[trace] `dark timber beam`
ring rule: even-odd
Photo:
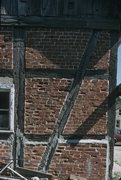
[[[68,78],[70,79],[74,77],[76,70],[68,70],[67,72],[67,69],[26,69],[26,70],[25,74],[26,78],[38,77],[43,78]]]
[[[13,70],[11,69],[0,69],[0,77],[11,77],[12,79],[13,75]]]
[[[26,169],[27,168],[16,167],[15,170],[16,171],[22,175],[23,176],[27,178],[28,180],[28,178],[31,179],[31,178],[34,179],[31,177],[37,177],[41,179],[41,178],[47,180],[45,179],[50,180],[52,179],[52,175],[48,173],[49,174],[42,173],[37,171]],[[0,169],[3,169],[7,164],[2,162],[0,162]],[[14,178],[10,178],[13,179],[15,180],[17,178],[12,177]],[[4,179],[4,176],[3,177]],[[6,178],[7,180],[7,177]],[[9,180],[9,177],[8,178]]]
[[[98,138],[98,140],[105,139],[106,135],[107,134],[99,135],[95,135],[87,134],[89,135],[79,134],[68,134],[64,135],[61,135],[62,139],[64,139],[68,141],[68,142],[72,140],[72,141],[75,140],[80,141],[78,140],[85,139],[93,139],[97,140]],[[42,134],[44,135],[40,134],[25,134],[24,136],[27,140],[27,141],[31,143],[32,140],[32,142],[35,141],[42,143],[43,142],[48,142],[51,135],[51,134],[46,135]]]
[[[76,72],[74,79],[71,85],[70,91],[66,98],[65,102],[61,111],[58,118],[57,122],[53,131],[53,133],[50,138],[46,149],[44,154],[40,165],[38,169],[43,172],[46,172],[48,169],[51,162],[51,160],[55,152],[58,142],[59,139],[63,132],[63,130],[66,124],[71,111],[78,95],[82,81],[84,78],[86,70],[87,69],[90,58],[94,50],[97,43],[98,37],[100,33],[98,31],[94,31],[92,34],[87,46],[83,55],[81,59],[80,58],[80,63],[79,67]],[[82,68],[83,66],[83,70]]]
[[[52,175],[51,174],[47,174],[36,171],[31,170],[23,168],[17,167],[16,168],[17,172],[18,172],[22,175],[28,178],[35,177],[37,177],[41,179],[41,178],[47,180],[45,179],[50,180],[52,179]]]
[[[71,17],[49,17],[31,16],[19,16],[21,17],[13,16],[1,16],[0,21],[1,21],[1,25],[14,26],[21,26],[44,27],[61,27],[70,28],[68,27],[75,28],[84,28],[97,29],[101,29],[106,30],[104,29],[115,30],[120,30],[121,19],[112,19],[106,18],[94,17],[88,18],[90,17],[85,16],[85,18]]]
[[[28,78],[32,78],[36,77],[43,78],[66,78],[70,79],[74,78],[74,77],[76,73],[77,69],[71,69],[67,71],[67,69],[40,69],[42,68],[38,69],[31,69],[27,68],[25,71],[25,77]],[[108,72],[105,70],[93,70],[87,69],[85,73],[85,77],[87,78],[94,77],[92,78],[107,79],[108,77]],[[83,67],[80,67],[80,69],[83,69]]]
[[[109,148],[109,157],[111,164],[110,162],[109,169],[109,175],[110,177],[109,180],[112,176],[113,160],[113,152],[112,148],[114,145],[114,136],[115,120],[115,113],[116,113],[115,109],[115,105],[117,93],[116,82],[116,71],[117,67],[116,63],[117,57],[117,51],[119,43],[118,43],[120,36],[120,32],[118,31],[111,31],[110,34],[110,49],[109,72],[109,88],[108,105],[108,109],[107,113],[108,117],[107,126],[107,133],[111,140],[108,142],[110,143]]]
[[[25,53],[24,55],[25,45],[25,36],[24,38],[25,33],[24,29],[20,28],[15,28],[14,30],[14,34],[13,51],[13,65],[15,90],[15,116],[14,120],[15,124],[15,136],[14,153],[14,162],[17,162],[17,163],[19,166],[23,166],[23,160],[22,162],[23,156],[23,141],[24,123],[24,86],[25,78],[25,74],[24,69],[25,71],[24,63]],[[13,164],[15,165],[17,164]],[[17,158],[17,161],[16,160]]]

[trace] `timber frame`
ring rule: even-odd
[[[89,62],[90,57],[96,45],[98,37],[101,31],[105,30],[109,30],[112,42],[111,47],[112,48],[111,52],[114,57],[114,46],[117,42],[119,37],[119,33],[121,29],[121,0],[116,0],[114,5],[114,1],[106,2],[106,8],[99,8],[105,6],[105,0],[100,1],[96,0],[92,1],[93,0],[80,1],[84,10],[78,8],[79,0],[75,0],[71,1],[67,0],[51,0],[50,3],[44,4],[44,0],[37,0],[32,9],[32,0],[10,0],[5,4],[5,0],[1,0],[1,15],[0,20],[1,26],[6,27],[12,27],[14,32],[13,49],[13,69],[0,69],[0,77],[10,77],[14,79],[15,89],[15,115],[14,119],[15,123],[15,131],[13,143],[13,154],[14,166],[23,167],[24,142],[25,138],[29,141],[45,142],[48,143],[47,147],[39,166],[39,171],[46,172],[48,171],[50,163],[58,143],[58,137],[62,136],[62,133],[67,120],[79,91],[80,86],[84,77],[92,78],[105,79],[110,79],[110,82],[112,76],[115,76],[116,70],[114,72],[110,72],[111,76],[108,78],[108,72],[105,70],[94,70],[96,71],[86,69]],[[49,69],[29,69],[25,67],[25,35],[27,27],[34,27],[71,28],[80,28],[91,29],[93,32],[89,42],[82,58],[80,61],[79,69],[75,70],[57,69],[53,70]],[[52,135],[49,134],[45,135],[28,135],[24,134],[24,110],[25,88],[25,78],[32,78],[30,77],[59,78],[63,78],[74,79],[71,86],[70,90],[64,105],[61,111],[54,129]],[[114,111],[115,98],[121,95],[121,85],[115,88],[116,84],[116,80],[113,80],[112,85],[110,89],[108,109],[108,115],[112,122],[115,115],[111,113]],[[62,137],[67,140],[80,139],[84,139],[88,138],[88,135],[70,135],[69,134]],[[109,123],[109,127],[108,132],[111,137],[113,137],[111,130],[114,126],[114,124]],[[10,135],[1,134],[1,139],[3,138],[8,139]],[[101,139],[105,138],[105,134],[103,135],[96,136],[97,139]],[[41,4],[38,10],[37,2]],[[90,138],[95,139],[93,134]],[[80,68],[81,70],[83,66],[83,70],[80,74]],[[17,167],[21,173],[22,169]],[[26,170],[25,174],[30,172]],[[111,146],[113,143],[111,140]],[[54,5],[54,8],[51,7]],[[73,2],[70,4],[68,3]],[[111,175],[111,169],[110,172]]]

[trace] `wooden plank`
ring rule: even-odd
[[[48,180],[51,180],[52,176],[52,175],[48,173],[44,173],[37,171],[29,170],[24,168],[16,167],[17,172],[18,172],[24,176],[29,177],[35,177],[44,178],[48,178]]]
[[[16,98],[18,98],[17,102],[18,110],[17,114],[18,118],[18,125],[19,125],[21,130],[23,131],[24,127],[23,123],[23,119],[24,115],[23,117],[24,112],[23,114],[24,108],[24,89],[25,73],[25,65],[24,61],[25,57],[23,56],[25,56],[24,51],[25,46],[24,41],[25,41],[24,34],[24,29],[20,28],[15,28],[14,39],[14,46],[13,57],[14,63],[13,61],[14,73],[14,78],[16,89],[14,89],[18,92],[16,92],[18,97]]]
[[[0,10],[1,14],[2,15],[13,15],[11,16],[17,15],[18,5],[17,4],[17,0],[1,0],[1,5],[0,3],[1,12]]]
[[[28,15],[30,16],[34,15],[32,16],[41,16],[42,1],[43,0],[39,0],[33,1],[34,0],[29,0],[28,2],[27,0],[25,13],[28,17]]]
[[[0,18],[1,22],[1,25],[17,25],[19,21],[17,16],[12,16],[8,15],[10,16],[6,15],[8,16],[2,16],[2,14]]]
[[[12,15],[33,16],[42,16],[47,17],[51,16],[52,17],[54,16],[59,17],[60,15],[65,16],[77,16],[81,17],[85,16],[85,18],[89,16],[93,18],[95,16],[101,16],[107,18],[109,17],[116,18],[120,16],[117,16],[121,9],[121,7],[120,9],[121,4],[120,0],[115,0],[115,4],[114,1],[114,0],[107,1],[103,0],[84,0],[86,1],[80,0],[35,0],[37,1],[29,0],[1,0],[2,10],[2,14]],[[62,9],[62,14],[58,13],[60,12],[60,9]],[[18,11],[18,15],[17,13]]]
[[[91,139],[100,140],[105,139],[106,135],[107,134],[97,135],[99,134],[94,135],[88,134],[89,135],[79,134],[68,134],[64,135],[61,135],[61,138],[65,140],[69,143],[73,142],[74,139],[76,142],[76,139],[79,143],[79,140],[84,139]],[[51,135],[51,134],[46,135],[38,134],[25,134],[24,137],[25,137],[27,141],[26,141],[28,144],[34,141],[42,143],[46,143],[48,142]]]
[[[35,176],[39,178],[48,178],[46,179],[51,180],[52,176],[50,173],[44,173],[37,171],[26,169],[27,168],[16,167],[15,170],[16,172],[21,174],[23,176],[29,178],[35,177]],[[5,165],[6,167],[6,163],[0,163],[0,167],[3,168],[4,168]],[[7,180],[7,178],[10,179],[8,178],[12,179],[9,177],[8,177],[2,176],[1,178],[2,180],[2,177],[4,177],[3,180],[5,178]],[[13,178],[17,179],[17,177],[12,177],[13,180],[15,179]],[[18,179],[20,179],[19,177]]]
[[[0,176],[0,179],[5,180],[22,180],[20,178],[14,177],[2,176]]]
[[[1,16],[1,25],[11,26],[20,26],[40,27],[54,27],[77,28],[88,28],[92,29],[113,30],[120,30],[120,20],[116,18],[117,19],[113,19],[107,18],[109,19],[103,18],[79,18],[59,17],[61,18],[53,17],[38,17],[40,16],[19,17],[19,18],[15,16]]]
[[[1,13],[2,15],[6,15],[9,14],[10,15],[11,6],[10,1],[11,0],[5,0],[7,1],[1,0],[0,7],[1,5]]]
[[[0,77],[11,77],[12,79],[13,75],[13,70],[11,69],[0,69]]]
[[[65,1],[64,2],[64,11],[63,9],[64,13],[62,14],[67,15],[76,15],[77,14],[77,10],[78,4],[77,5],[78,0],[67,0]]]
[[[19,0],[11,0],[10,5],[11,3],[11,11],[10,15],[12,16],[16,16],[17,15],[18,17],[18,2],[17,1]]]
[[[26,69],[26,70],[25,74],[26,78],[35,77],[50,78],[68,78],[70,79],[74,77],[76,70],[68,70],[67,72],[67,69]]]
[[[18,1],[18,16],[23,16],[24,15],[25,17],[26,13],[26,1],[17,0],[15,1]]]
[[[84,16],[92,15],[92,0],[88,0],[82,1],[84,0],[78,0],[78,13],[77,14],[81,16]],[[86,18],[87,17],[85,17],[85,18]]]
[[[87,66],[88,66],[89,60],[93,52],[97,42],[99,34],[100,33],[96,31],[95,33],[95,30],[92,34],[82,58],[81,58],[79,67],[76,72],[75,77],[71,85],[70,91],[69,92],[67,96],[64,104],[59,115],[57,122],[53,131],[53,133],[49,140],[49,142],[46,149],[40,165],[39,168],[40,171],[46,172],[48,169],[51,161],[56,149],[60,135],[61,135],[65,126],[69,116],[74,104],[80,89],[81,84],[85,74]]]
[[[109,174],[112,174],[113,160],[113,153],[112,148],[114,145],[114,136],[115,120],[115,115],[116,109],[115,111],[116,94],[115,90],[116,84],[116,67],[117,53],[118,41],[120,37],[120,32],[118,31],[111,31],[110,34],[110,40],[111,38],[110,45],[110,58],[109,63],[110,61],[109,68],[109,89],[108,106],[108,113],[107,111],[108,118],[107,127],[108,137],[110,138],[110,142],[109,155],[110,156],[109,158],[111,163],[110,165]]]
[[[58,16],[59,7],[58,6],[58,0],[43,0],[42,5],[42,9],[41,10],[42,14],[40,15],[45,16],[52,16],[50,17],[54,16]]]
[[[94,135],[88,134],[89,135],[79,134],[67,134],[65,135],[61,135],[62,139],[63,139],[69,143],[74,143],[76,140],[77,144],[80,140],[84,139],[82,140],[90,139],[92,139],[95,140],[93,139],[97,140],[101,140],[106,138],[106,134],[99,135],[99,134]]]
[[[4,3],[6,1],[1,0],[0,5],[0,14],[2,15],[6,15],[7,14]]]
[[[67,71],[67,69],[40,69],[42,68],[38,69],[29,69],[29,68],[25,70],[25,77],[28,78],[32,78],[36,77],[43,78],[66,78],[70,79],[74,78],[76,72],[76,68],[75,70],[71,69]],[[94,77],[92,78],[104,79],[108,79],[108,72],[105,70],[91,70],[87,69],[85,75],[86,78],[90,78]]]
[[[34,0],[29,0],[26,4],[26,10],[25,14],[29,16],[45,16],[49,17],[50,16],[58,16],[59,8],[58,4],[59,5],[58,1],[59,3],[59,0],[40,0],[32,1]]]
[[[13,65],[15,90],[15,127],[15,135],[14,150],[14,162],[17,163],[16,159],[17,157],[19,166],[23,166],[23,160],[22,162],[23,156],[23,141],[24,123],[24,88],[25,79],[24,54],[24,50],[25,46],[24,41],[25,41],[24,34],[24,29],[20,28],[15,28],[14,33],[13,53]]]
[[[85,78],[89,78],[98,79],[108,79],[109,77],[109,75],[107,71],[105,70],[87,70],[85,74]]]
[[[50,138],[51,134],[46,134],[48,135],[44,134],[46,135],[38,134],[24,134],[24,136],[28,141],[29,142],[33,141],[44,142],[48,142],[49,138]]]

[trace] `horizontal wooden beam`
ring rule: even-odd
[[[25,68],[25,77],[28,78],[35,78],[33,77],[42,78],[66,78],[70,79],[74,78],[74,77],[76,70],[77,69],[69,69],[71,70],[63,69],[40,69],[42,68],[38,69],[31,69],[27,68],[26,70]],[[87,70],[85,76],[87,78],[91,78],[106,79],[108,78],[108,74],[106,70]],[[13,69],[0,69],[0,77],[10,77],[12,78],[14,74]]]
[[[13,77],[13,69],[0,69],[0,77]]]
[[[76,70],[77,69],[67,69],[69,70],[65,69],[26,69],[25,72],[25,77],[28,78],[38,77],[39,78],[66,78],[70,79],[74,78]],[[92,78],[104,79],[108,79],[108,72],[105,70],[92,70],[88,69],[85,74],[86,79],[87,78],[91,78],[94,77]]]
[[[68,78],[70,79],[74,77],[76,70],[59,69],[26,69],[25,74],[26,78],[38,77],[43,78]]]
[[[30,170],[24,168],[16,167],[17,172],[18,172],[24,176],[27,177],[35,177],[47,179],[46,178],[49,180],[51,180],[52,176],[51,174],[44,173],[36,171]]]
[[[27,177],[28,178],[36,177],[40,178],[44,179],[42,178],[46,179],[47,178],[49,180],[53,179],[52,178],[52,175],[48,173],[44,173],[37,171],[27,169],[19,167],[17,167],[16,166],[15,171],[19,173],[23,176]],[[6,167],[6,163],[0,162],[0,166],[1,170],[5,165]],[[6,180],[8,179],[10,178],[6,178]],[[11,178],[14,179],[14,178],[15,177]]]
[[[50,138],[51,134],[24,134],[24,136],[29,142],[33,141],[37,141],[42,143],[43,142],[48,142],[49,138]]]
[[[98,16],[97,18],[95,17],[89,18],[85,16],[84,18],[72,17],[49,17],[31,16],[8,16],[2,15],[0,19],[1,23],[1,25],[18,26],[26,26],[43,27],[63,27],[70,28],[68,27],[77,28],[83,28],[100,29],[118,30],[120,30],[120,28],[121,20],[119,19],[99,18]]]
[[[82,140],[89,139],[93,139],[98,140],[105,139],[106,135],[107,134],[97,135],[98,134],[94,135],[88,134],[89,135],[83,134],[65,134],[61,135],[61,138],[67,141],[72,140],[80,140],[84,139]],[[26,137],[27,143],[30,143],[30,145],[32,140],[32,142],[34,141],[42,143],[46,143],[48,142],[51,135],[52,134],[43,135],[45,134],[24,134],[25,139]],[[25,143],[26,145],[26,142]]]

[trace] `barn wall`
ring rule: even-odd
[[[107,132],[107,120],[108,122],[107,114],[108,102],[107,98],[109,91],[109,83],[108,76],[110,56],[110,34],[106,31],[102,31],[98,39],[96,47],[91,56],[85,78],[83,79],[76,99],[61,135],[59,138],[58,146],[53,150],[53,154],[47,171],[53,174],[53,179],[68,179],[71,173],[72,174],[91,180],[93,175],[93,179],[105,179],[107,175],[108,145],[108,141],[105,140]],[[75,75],[70,75],[70,77],[65,77],[64,76],[58,78],[56,73],[52,75],[52,71],[57,70],[56,72],[61,73],[65,70],[70,73],[72,72],[76,72],[79,66],[80,62],[93,31],[81,29],[72,29],[74,30],[63,28],[59,29],[55,28],[50,29],[44,28],[31,28],[26,30],[25,64],[29,73],[25,79],[25,96],[24,131],[25,134],[31,136],[32,134],[41,136],[48,135],[48,140],[54,134],[53,130],[56,125],[63,106],[70,91]],[[38,160],[38,155],[40,152],[40,157],[44,162],[43,158],[47,152],[47,148],[44,149],[41,155],[41,149],[37,154],[33,154],[34,158]],[[40,76],[38,73],[32,77],[32,71],[40,69]],[[30,152],[25,150],[24,156],[25,158],[25,167],[26,165],[26,160],[28,157],[27,153]],[[34,142],[32,148],[39,148]],[[80,141],[81,139],[85,139],[83,136],[87,136],[84,142]],[[40,162],[35,162],[38,167]],[[46,70],[46,74],[42,70]],[[92,139],[95,142],[91,143]],[[41,74],[41,69],[43,73]],[[40,163],[41,168],[42,163]]]
[[[68,28],[23,28],[13,29],[5,27],[1,29],[0,50],[1,51],[0,58],[0,76],[10,76],[14,79],[15,89],[15,130],[17,138],[17,142],[14,142],[14,134],[10,135],[4,140],[0,141],[2,157],[9,159],[11,155],[14,160],[17,156],[18,164],[27,168],[37,170],[37,169],[47,171],[53,175],[53,179],[64,180],[69,178],[71,174],[88,179],[86,180],[98,179],[103,180],[108,178],[109,156],[109,141],[107,137],[108,131],[108,105],[109,85],[109,70],[111,62],[110,59],[110,49],[111,39],[110,32],[105,30],[100,32],[94,52],[92,52],[89,63],[82,82],[78,82],[79,88],[77,95],[73,100],[74,104],[68,116],[61,120],[64,122],[57,133],[55,127],[59,128],[58,124],[61,113],[69,94],[71,93],[74,87],[73,83],[82,58],[87,49],[88,43],[92,34],[92,30],[77,28],[70,29]],[[49,154],[49,144],[53,145],[49,142],[58,143],[54,147],[51,154]],[[57,140],[54,138],[58,132]],[[14,149],[16,149],[16,154],[14,154]],[[6,139],[7,141],[9,145],[6,145]],[[48,159],[45,158],[47,153]],[[45,167],[46,162],[47,160],[47,167]],[[83,68],[81,66],[80,73]],[[2,151],[6,148],[6,152]],[[67,105],[67,112],[69,108]]]

